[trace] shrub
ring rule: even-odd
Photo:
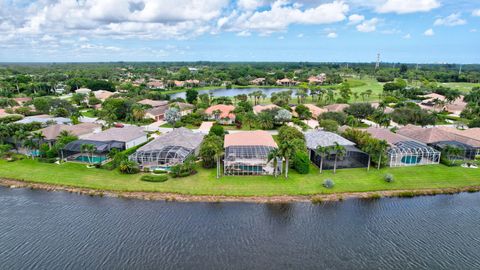
[[[326,131],[332,132],[336,132],[338,131],[339,125],[336,120],[325,119],[320,121],[319,126],[323,128]]]
[[[167,172],[167,171],[159,169],[157,169],[153,170],[153,173],[156,174],[166,174]]]
[[[394,181],[394,176],[391,174],[388,173],[384,175],[384,181],[388,183],[390,183]]]
[[[135,174],[139,172],[140,170],[138,166],[139,165],[134,162],[129,160],[125,160],[121,162],[119,168],[120,172],[124,174]]]
[[[308,155],[304,152],[298,152],[295,154],[294,161],[294,168],[298,173],[303,174],[309,174],[310,162]]]
[[[373,200],[380,199],[382,197],[379,193],[373,193],[369,195],[365,198],[367,199],[371,199]]]
[[[153,182],[164,182],[168,180],[168,176],[164,174],[160,175],[143,175],[141,178],[142,181]]]
[[[329,189],[334,187],[335,184],[333,180],[331,179],[327,179],[323,182],[323,186],[326,188],[330,188]]]
[[[398,193],[397,197],[398,195],[398,197],[407,198],[412,198],[416,195],[411,191],[407,191],[403,192]]]
[[[56,158],[38,158],[38,161],[44,163],[54,163],[56,162]]]
[[[311,202],[314,204],[317,204],[322,203],[322,198],[318,196],[313,197],[311,198]]]

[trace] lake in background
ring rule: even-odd
[[[0,269],[285,269],[480,269],[480,193],[423,197],[409,199],[351,200],[314,205],[309,203],[278,204],[157,202],[83,196],[69,193],[0,188]]]
[[[296,89],[283,88],[234,88],[230,89],[220,88],[219,89],[209,90],[200,90],[198,91],[199,95],[202,94],[207,94],[212,93],[212,95],[216,97],[223,96],[232,97],[241,94],[247,94],[257,91],[261,91],[267,95],[267,97],[270,97],[272,93],[290,90],[292,90],[293,94],[292,95],[294,98],[296,91]],[[186,99],[185,98],[187,93],[183,92],[179,92],[179,93],[170,94],[171,99],[180,98]]]

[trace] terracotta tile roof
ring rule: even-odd
[[[454,130],[448,129],[444,127],[438,127],[424,128],[412,125],[407,125],[407,126],[400,128],[397,133],[416,140],[427,144],[439,142],[444,141],[455,141],[463,143],[472,146],[476,147],[480,147],[480,140],[475,138],[470,138],[459,132]],[[476,134],[476,131],[471,132]]]
[[[254,114],[255,113],[257,114],[265,110],[269,110],[276,109],[280,108],[280,107],[274,104],[269,104],[267,105],[257,105],[253,107]]]
[[[155,107],[164,106],[168,104],[168,101],[162,100],[157,100],[146,99],[142,100],[137,102],[137,103],[145,105],[149,105],[153,107]]]
[[[104,90],[98,90],[93,92],[95,97],[101,100],[105,100],[110,97],[114,95],[115,93],[110,91]]]
[[[240,132],[226,135],[224,142],[224,147],[235,146],[263,146],[278,147],[270,133],[269,132],[261,130],[256,131],[252,131]]]
[[[62,131],[67,131],[71,134],[75,136],[80,136],[92,133],[96,130],[102,129],[100,128],[102,127],[98,124],[92,123],[81,123],[77,125],[70,125],[58,124],[49,126],[40,130],[40,132],[44,135],[46,140],[54,140],[59,136]]]
[[[146,114],[149,114],[154,116],[158,116],[162,115],[168,110],[168,106],[166,105],[162,106],[159,106],[151,108],[145,111]]]
[[[213,112],[219,110],[220,112],[220,118],[234,118],[235,116],[235,114],[231,112],[235,109],[235,106],[231,105],[217,104],[219,105],[214,105],[206,109],[205,112],[208,115],[213,115]]]
[[[304,106],[308,108],[312,114],[313,117],[316,118],[321,114],[322,114],[329,111],[328,110],[323,108],[321,108],[312,104],[304,104]]]
[[[392,132],[388,129],[382,128],[370,127],[365,130],[365,131],[372,135],[372,137],[373,137],[380,140],[385,140],[388,144],[393,145],[399,142],[407,141],[411,141],[411,138],[398,134]]]
[[[344,109],[349,107],[349,105],[347,104],[331,104],[323,107],[328,110],[330,112],[343,112]]]

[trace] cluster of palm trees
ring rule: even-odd
[[[95,145],[91,144],[82,144],[81,147],[81,153],[83,157],[84,153],[86,154],[89,165],[92,166],[93,164],[93,157],[96,150],[96,149]]]
[[[321,157],[319,169],[321,174],[323,170],[323,162],[326,157],[332,155],[334,155],[334,168],[333,173],[335,174],[336,173],[337,165],[337,161],[342,159],[347,153],[347,151],[345,147],[335,142],[334,145],[328,146],[320,146],[319,144],[315,150],[315,154]]]
[[[284,158],[285,160],[285,178],[288,178],[288,174],[290,158],[295,154],[295,151],[296,147],[294,143],[290,141],[285,141],[280,144],[278,148],[276,148],[272,149],[268,155],[267,160],[268,158],[268,162],[273,162],[274,170],[274,175],[276,178],[279,174],[283,174],[282,173],[277,171],[278,167],[278,163],[279,161],[283,161]]]

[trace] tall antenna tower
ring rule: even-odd
[[[458,75],[461,75],[462,71],[462,65],[460,65]]]
[[[377,58],[375,68],[376,71],[380,66],[380,53],[377,53]]]

